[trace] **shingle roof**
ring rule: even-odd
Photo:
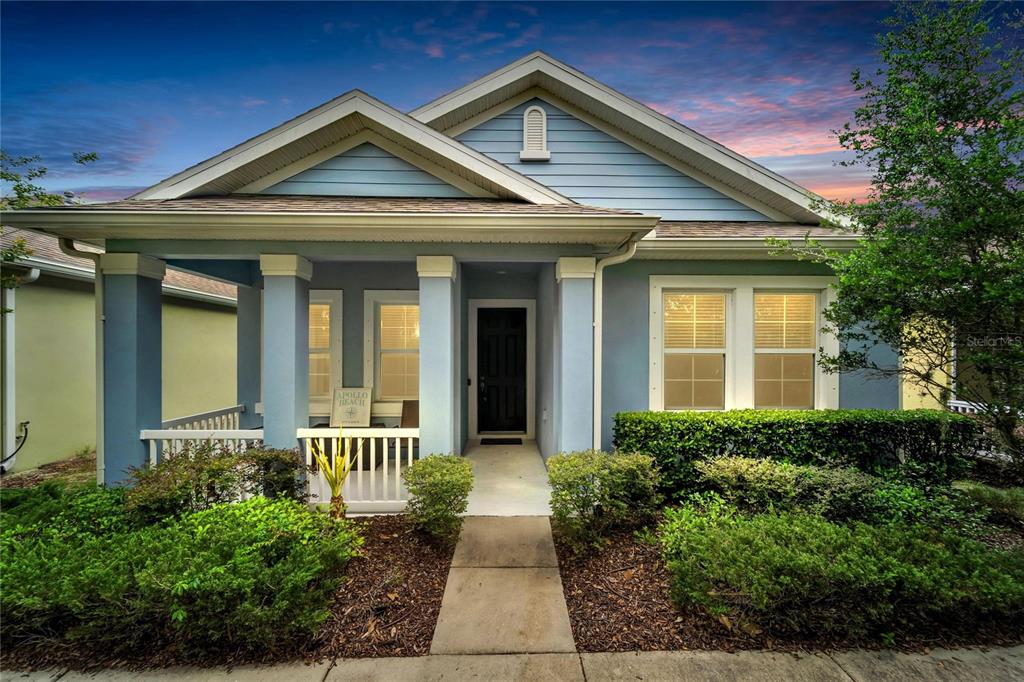
[[[31,257],[54,263],[69,265],[92,270],[94,266],[90,260],[72,257],[60,250],[57,239],[48,235],[26,230],[5,228],[0,239],[3,245],[7,246],[19,237],[24,239],[33,253]],[[237,297],[236,286],[181,271],[168,268],[162,284],[166,287],[233,299]],[[76,248],[101,254],[103,250],[91,245],[76,242]]]
[[[317,196],[236,194],[220,196],[206,196],[159,200],[125,200],[103,203],[73,205],[60,208],[75,211],[146,211],[161,212],[170,211],[304,213],[430,213],[502,214],[629,215],[640,215],[635,212],[573,204],[536,204],[481,198],[420,198]]]
[[[660,221],[656,227],[656,237],[660,239],[680,239],[691,238],[695,239],[776,237],[781,238],[801,238],[808,235],[813,238],[842,237],[850,234],[837,229],[805,224],[772,222],[694,221]]]

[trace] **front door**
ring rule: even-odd
[[[477,347],[477,374],[478,378],[477,397],[478,431],[483,432],[525,432],[527,428],[527,316],[525,308],[480,308],[478,312]]]

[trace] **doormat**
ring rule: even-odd
[[[522,438],[482,438],[481,445],[522,445]]]

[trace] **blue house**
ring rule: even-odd
[[[406,114],[360,91],[351,91],[120,202],[11,212],[6,223],[103,246],[102,479],[110,482],[207,430],[226,441],[290,448],[338,435],[327,428],[334,389],[357,386],[371,390],[370,427],[345,432],[368,450],[355,497],[368,509],[393,508],[402,498],[397,473],[420,453],[462,453],[469,443],[497,436],[534,440],[541,454],[611,446],[611,420],[617,411],[758,408],[898,407],[898,385],[823,373],[814,362],[819,349],[835,350],[836,340],[819,332],[832,276],[827,268],[770,254],[765,237],[800,240],[809,233],[834,248],[852,248],[856,240],[821,226],[811,192],[545,54],[534,53]],[[229,425],[198,421],[176,437],[160,430],[160,282],[167,266],[238,284],[238,402],[246,407]]]

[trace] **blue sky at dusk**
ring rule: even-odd
[[[885,3],[610,3],[507,2],[489,3],[2,3],[2,145],[9,154],[40,154],[52,172],[45,184],[53,190],[83,190],[88,200],[119,198],[219,152],[352,88],[360,88],[402,110],[409,110],[538,48],[827,197],[845,198],[863,193],[865,171],[833,167],[840,150],[830,131],[848,119],[858,99],[848,81],[852,68],[874,66],[874,35],[891,7]],[[73,151],[96,151],[101,161],[83,169],[70,162]]]

